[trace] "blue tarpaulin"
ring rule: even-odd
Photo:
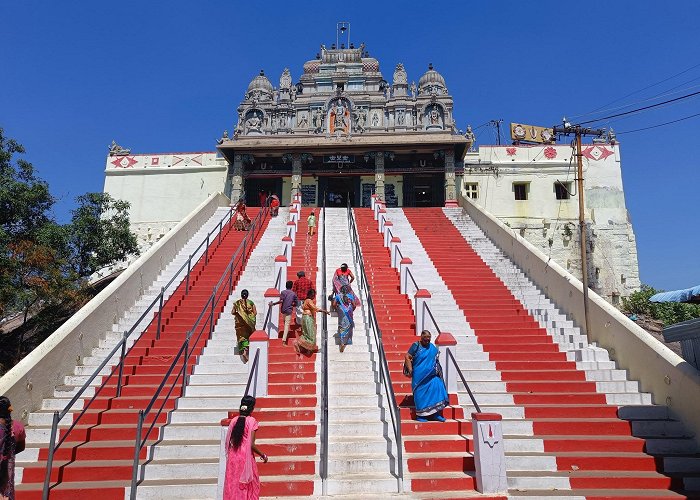
[[[700,285],[687,289],[664,292],[658,293],[649,298],[650,302],[689,302],[700,303]]]

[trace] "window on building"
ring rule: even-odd
[[[554,183],[554,187],[555,195],[557,200],[566,200],[570,199],[571,187],[571,182],[562,182],[558,181]]]
[[[478,183],[465,183],[464,188],[465,188],[466,196],[467,198],[476,199],[478,198]]]
[[[515,200],[527,200],[528,198],[529,187],[529,183],[523,182],[513,182],[513,188],[514,196]]]

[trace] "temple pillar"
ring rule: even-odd
[[[239,154],[235,154],[232,168],[231,181],[231,192],[230,199],[233,204],[237,203],[242,197],[244,193],[243,190],[243,157]]]
[[[301,195],[302,171],[302,166],[301,155],[295,153],[292,157],[292,175],[291,198],[293,201],[296,194]]]
[[[452,207],[458,206],[456,189],[455,174],[455,163],[454,152],[452,149],[444,150],[445,156],[445,206]]]
[[[377,195],[377,199],[383,202],[385,201],[385,181],[384,156],[384,152],[381,151],[376,153],[375,158],[375,194]]]

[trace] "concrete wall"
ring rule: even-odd
[[[464,160],[465,168],[458,185],[463,196],[467,195],[465,183],[478,183],[478,195],[475,202],[517,231],[534,245],[577,277],[582,277],[579,257],[578,204],[576,184],[576,159],[569,144],[546,146],[481,146],[477,152],[468,153]],[[589,256],[589,283],[591,288],[613,304],[640,287],[635,236],[625,204],[621,172],[620,144],[583,144],[586,217],[588,224]],[[567,200],[556,200],[554,184],[558,181],[569,183],[572,196]],[[528,184],[528,200],[515,200],[513,185],[516,181]]]
[[[75,366],[81,364],[83,357],[90,355],[92,350],[126,311],[140,298],[144,291],[173,259],[184,245],[212,215],[217,207],[226,206],[231,202],[219,192],[210,196],[171,231],[153,246],[109,285],[33,351],[0,379],[0,394],[8,396],[12,402],[16,417],[26,421],[29,412],[39,409],[44,398],[52,397],[56,386],[62,384],[65,376],[73,373]]]
[[[640,381],[642,390],[652,394],[655,403],[668,406],[696,436],[696,440],[700,443],[700,372],[646,332],[594,292],[589,292],[590,322],[587,333],[590,339],[609,351],[611,359],[615,360],[620,368],[628,370],[630,378]],[[580,326],[584,325],[583,288],[581,282],[531,244],[524,238],[470,200],[461,198],[460,203],[466,212],[482,230],[562,311],[567,313]]]

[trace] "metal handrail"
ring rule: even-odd
[[[256,350],[253,361],[251,365],[250,371],[245,389],[244,396],[250,395],[250,388],[253,378],[253,376],[257,377],[260,353],[260,349],[256,347]],[[254,397],[256,392],[255,390],[253,395]],[[257,385],[253,387],[257,388]]]
[[[405,287],[407,287],[407,279],[410,275],[410,277],[415,288],[416,288],[417,291],[419,288],[415,279],[410,269],[407,269],[406,272],[406,280]]]
[[[446,349],[447,359],[453,363],[460,378],[467,391],[470,398],[472,402],[474,407],[478,413],[481,413],[481,410],[468,384],[451,351]]]
[[[319,471],[322,482],[322,494],[327,496],[328,461],[328,449],[329,431],[328,424],[329,420],[328,399],[329,390],[328,385],[328,326],[327,315],[323,313],[322,318],[321,345],[321,414],[320,418],[321,430],[321,445]],[[322,277],[322,301],[324,310],[328,310],[326,276],[326,226],[325,222],[326,212],[326,193],[324,191],[322,213],[322,263],[321,267]]]
[[[190,344],[196,347],[208,324],[208,334],[210,338],[214,328],[214,313],[216,306],[223,297],[228,297],[233,291],[233,274],[238,265],[244,266],[247,256],[247,250],[251,249],[255,242],[256,234],[268,214],[268,207],[263,207],[254,220],[249,231],[233,255],[220,279],[214,287],[211,295],[204,306],[197,319],[187,333],[183,344],[145,410],[140,410],[135,443],[130,499],[135,500],[138,480],[138,473],[140,453],[156,423],[158,417],[162,412],[174,389],[182,377],[182,395],[184,395],[187,379],[187,367],[193,350],[189,349]],[[144,437],[143,435],[143,425],[175,367],[184,356],[184,362],[182,368],[171,385]],[[191,339],[193,334],[199,326],[199,332],[192,343]],[[221,286],[228,277],[228,287]],[[201,326],[199,324],[206,315],[206,319]],[[250,239],[250,247],[247,246]]]
[[[127,340],[153,308],[158,304],[156,339],[159,339],[162,321],[162,313],[164,302],[164,294],[187,267],[185,293],[187,295],[189,288],[189,279],[192,267],[193,256],[207,243],[205,263],[208,263],[208,243],[214,231],[218,230],[219,245],[221,241],[221,234],[225,224],[229,223],[226,233],[230,232],[230,225],[233,215],[233,208],[231,207],[219,221],[216,227],[210,231],[168,282],[145,310],[127,331],[125,331],[122,338],[88,379],[81,387],[61,412],[54,410],[51,432],[51,437],[48,447],[48,453],[46,471],[42,493],[42,499],[47,500],[49,496],[54,455],[56,450],[62,445],[83,416],[114,374],[118,373],[116,397],[121,396],[124,360],[132,350],[126,348]],[[83,395],[94,380],[113,358],[117,351],[121,351],[120,360],[118,366],[112,368],[111,372],[73,420],[71,424],[58,442],[55,441],[60,421],[70,412],[74,405]],[[143,330],[147,330],[148,324]],[[201,255],[197,261],[201,260]]]
[[[435,327],[438,334],[442,333],[427,303],[423,302],[423,313],[427,312],[431,319]],[[425,325],[421,325],[422,327]]]
[[[361,248],[359,242],[359,237],[353,211],[348,203],[348,218],[353,249],[355,258],[360,269],[359,290],[364,292],[367,298],[369,322],[374,335],[379,355],[379,382],[384,386],[387,396],[387,403],[392,423],[397,450],[397,473],[399,494],[403,492],[403,451],[400,410],[396,401],[396,396],[391,382],[386,354],[383,345],[382,334],[378,322],[369,284],[367,280]]]

